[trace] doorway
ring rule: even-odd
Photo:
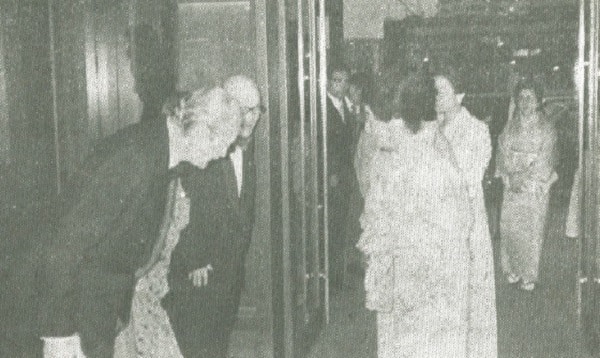
[[[596,356],[600,351],[600,318],[598,314],[600,306],[600,256],[598,251],[600,208],[598,200],[598,191],[600,187],[600,142],[598,120],[599,36],[600,26],[600,5],[595,1],[581,0],[579,4],[580,25],[579,32],[579,60],[577,70],[578,75],[579,137],[579,165],[581,169],[581,180],[578,194],[583,200],[579,202],[581,213],[579,225],[581,229],[580,246],[581,250],[580,265],[578,275],[579,310],[580,323],[588,350]]]

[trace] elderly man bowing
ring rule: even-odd
[[[244,109],[258,105],[258,92],[254,83],[247,78],[239,77],[234,82],[238,92],[219,87],[208,91],[201,90],[180,98],[165,110],[165,120],[136,125],[116,134],[98,147],[81,172],[79,185],[65,192],[70,193],[70,198],[45,250],[41,270],[41,289],[40,322],[44,344],[44,357],[112,357],[118,322],[128,323],[134,289],[137,280],[147,274],[159,261],[165,245],[159,234],[170,227],[170,215],[165,215],[167,203],[179,186],[179,179],[172,180],[168,170],[184,162],[193,167],[205,168],[211,160],[227,155],[229,146],[240,136],[248,136],[259,117],[244,115]]]

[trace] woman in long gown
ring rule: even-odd
[[[472,309],[473,302],[469,237],[474,225],[474,215],[464,176],[458,166],[450,145],[435,121],[435,90],[433,78],[412,74],[397,90],[391,101],[396,108],[388,122],[381,122],[374,118],[369,118],[361,142],[357,163],[359,179],[365,198],[365,208],[361,220],[363,232],[357,246],[367,257],[365,284],[367,308],[377,312],[378,345],[378,357],[496,357],[495,347],[481,355],[468,337],[473,325]]]
[[[497,329],[495,283],[493,253],[482,182],[491,157],[491,139],[487,125],[473,116],[462,104],[464,94],[458,72],[448,62],[440,61],[433,69],[437,89],[436,110],[441,131],[448,140],[456,159],[457,164],[465,179],[474,218],[474,224],[469,239],[470,265],[469,269],[470,299],[470,311],[469,346],[472,357],[495,357],[497,353]]]
[[[525,80],[518,84],[515,92],[516,110],[512,118],[507,124],[499,139],[499,151],[497,169],[497,175],[502,178],[505,189],[500,226],[501,234],[501,250],[502,268],[509,282],[514,283],[522,281],[520,287],[525,290],[533,290],[538,279],[538,269],[548,210],[550,186],[558,179],[554,167],[554,157],[556,134],[552,124],[547,121],[539,107],[542,96],[541,88],[531,81]]]

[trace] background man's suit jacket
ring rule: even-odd
[[[353,155],[352,151],[353,143],[353,126],[354,122],[351,115],[343,100],[344,120],[329,97],[327,97],[327,155],[328,173],[329,177],[336,175],[343,183],[349,176],[353,169]]]
[[[327,225],[329,233],[329,279],[330,284],[337,287],[341,287],[344,264],[343,255],[345,244],[345,232],[350,190],[355,177],[353,166],[353,147],[354,139],[353,134],[355,121],[343,100],[344,120],[328,95],[327,100],[327,152],[326,156],[328,184],[328,221]],[[321,150],[322,148],[322,134],[318,139]],[[332,178],[338,179],[334,186]],[[319,163],[321,168],[323,163]],[[321,201],[323,195],[321,192]]]
[[[205,342],[190,338],[201,336],[200,331],[208,329],[231,329],[237,313],[244,275],[244,259],[250,243],[254,218],[255,172],[253,160],[253,153],[251,147],[244,153],[243,176],[241,193],[238,199],[235,173],[230,158],[225,158],[213,161],[204,170],[192,169],[190,174],[182,177],[182,185],[190,199],[190,217],[189,224],[181,233],[180,239],[172,254],[169,272],[169,292],[163,300],[163,305],[167,311],[174,326],[176,335],[186,334],[190,339],[178,339],[182,351],[198,351]],[[209,284],[201,288],[194,287],[188,277],[189,273],[209,264],[215,269],[209,275]],[[185,347],[185,342],[197,343],[199,347]],[[183,329],[180,322],[186,322]]]
[[[134,285],[134,271],[146,263],[157,238],[164,212],[168,185],[168,135],[165,121],[139,124],[127,128],[110,137],[97,146],[70,186],[65,188],[64,207],[54,229],[49,231],[50,238],[43,249],[40,271],[40,327],[42,336],[65,336],[79,332],[84,350],[93,349],[99,344],[110,344],[114,338],[116,321],[119,316],[127,322]]]

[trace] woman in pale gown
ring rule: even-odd
[[[379,358],[424,357],[496,357],[496,347],[486,349],[483,356],[477,346],[488,342],[472,342],[469,334],[474,325],[472,313],[474,284],[471,280],[470,235],[474,226],[474,215],[464,174],[459,168],[450,144],[441,131],[435,119],[436,91],[433,78],[422,75],[410,75],[395,91],[389,100],[393,108],[386,119],[378,108],[373,109],[385,122],[371,117],[367,122],[357,153],[357,166],[360,185],[365,197],[365,207],[361,220],[363,232],[357,246],[367,257],[365,284],[367,308],[377,312],[378,354]]]
[[[538,279],[538,269],[548,210],[550,186],[558,179],[554,167],[556,134],[552,124],[548,122],[539,107],[542,97],[541,88],[529,80],[523,80],[517,86],[515,92],[516,108],[499,139],[499,149],[497,175],[502,178],[505,189],[500,226],[501,234],[501,248],[502,268],[510,284],[521,281],[520,288],[528,291],[533,290]]]
[[[491,139],[487,125],[472,115],[462,104],[464,93],[461,79],[457,70],[447,62],[439,61],[433,69],[437,89],[436,110],[441,131],[448,140],[467,185],[468,192],[474,218],[474,224],[469,239],[470,264],[469,268],[470,300],[470,312],[469,345],[472,357],[495,357],[497,353],[497,328],[495,282],[493,253],[482,182],[491,157]]]

